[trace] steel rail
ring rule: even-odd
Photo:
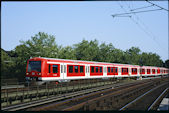
[[[76,110],[83,106],[87,103],[90,104],[94,101],[99,100],[103,98],[118,94],[118,93],[122,91],[118,90],[116,90],[107,94],[105,93],[106,94],[102,93],[104,96],[100,97],[98,97],[88,100],[90,101],[80,103],[67,108],[64,108],[63,111],[69,111]],[[128,91],[130,89],[131,90],[131,88],[129,88],[128,86],[124,88],[123,87],[123,92]],[[140,84],[137,84],[133,85],[139,87],[137,86],[141,87],[139,86],[142,85],[140,86],[144,85],[148,83],[144,83]],[[135,86],[134,88],[136,88]]]
[[[64,95],[64,97],[58,100],[60,100],[65,99],[69,99],[65,101],[65,100],[62,101],[66,102],[68,101],[71,100],[72,97],[80,98],[82,97],[78,97],[85,94],[87,94],[86,97],[89,93],[91,96],[91,93],[95,93],[96,92],[97,94],[98,90],[100,94],[100,90],[102,92],[108,92],[106,91],[110,90],[115,87],[119,88],[120,86],[123,87],[124,87],[126,83],[124,83],[120,85],[115,84],[107,86],[102,87],[98,89],[92,88],[94,89],[87,89],[90,91],[84,90],[77,92],[73,93],[75,94],[71,93],[73,94],[68,94]],[[135,82],[133,83],[134,82],[127,84],[129,85],[138,84],[141,82]],[[56,100],[50,101],[50,100],[46,102],[43,104],[50,103],[56,101],[58,101]],[[61,102],[56,102],[60,104],[60,103],[63,104]],[[42,105],[42,104],[43,103],[39,104]]]
[[[157,102],[164,94],[169,88],[166,88],[162,93],[153,103],[148,109],[148,111],[152,109],[152,108]]]
[[[76,96],[76,97],[74,96],[75,98],[71,98],[67,100],[62,101],[55,104],[54,106],[56,106],[56,104],[60,106],[61,105],[69,102],[69,101],[71,101],[75,99],[76,100],[77,99],[85,98],[91,96],[91,95],[97,95],[97,93],[100,93],[101,94],[101,93],[106,93],[106,92],[109,92],[109,90],[115,89],[114,88],[119,88],[121,86],[121,87],[124,87],[124,86],[126,87],[123,83],[122,85],[117,85],[115,84],[115,86],[112,87],[112,86],[106,89],[103,88],[104,90],[101,90],[101,92],[92,91],[88,93],[85,93],[85,94],[87,94],[87,95],[84,95],[84,93],[82,93],[82,96],[81,95]],[[139,85],[140,82],[129,83],[128,85],[130,86],[130,85],[133,85],[133,84]],[[42,109],[47,109],[42,106],[43,108]],[[99,90],[96,90],[99,91]],[[93,93],[93,94],[90,93]],[[125,83],[126,84],[126,83]],[[79,96],[80,96],[80,97]],[[48,105],[47,105],[48,106]],[[50,105],[49,105],[50,106]],[[45,106],[46,107],[46,106]],[[38,109],[39,109],[39,108]],[[41,108],[40,109],[41,109]]]
[[[137,84],[141,82],[134,82],[136,81],[129,83],[113,84],[106,86],[101,87],[96,89],[96,88],[89,89],[85,90],[82,90],[78,91],[65,94],[59,95],[57,97],[53,97],[41,100],[31,102],[25,103],[20,104],[7,107],[1,109],[4,110],[13,111],[29,108],[35,106],[46,104],[51,102],[58,101],[63,99],[67,99],[73,97],[79,96],[80,95],[87,94],[92,92],[99,91],[104,89],[105,90],[109,88],[112,88],[112,86],[115,87],[125,86],[126,84],[131,85],[129,84],[134,84],[136,83]],[[143,80],[142,82],[144,82]]]
[[[19,110],[32,107],[35,106],[36,106],[52,102],[62,100],[60,99],[64,99],[78,96],[80,95],[89,93],[102,90],[105,89],[105,90],[109,88],[112,88],[112,85],[108,85],[110,86],[104,86],[100,88],[94,88],[86,90],[83,90],[75,92],[68,93],[63,95],[63,94],[56,97],[53,97],[41,100],[31,102],[20,104],[7,107],[3,108],[2,109],[2,110],[6,110],[13,111]]]
[[[121,111],[123,110],[132,104],[140,99],[149,93],[158,88],[166,84],[167,84],[169,83],[166,83],[162,84],[148,91],[142,95],[138,97],[134,100],[127,104],[118,110]]]

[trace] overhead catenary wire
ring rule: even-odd
[[[166,11],[169,11],[169,10],[166,9],[162,7],[151,2],[147,0],[146,0],[147,2],[160,8]]]
[[[136,13],[140,13],[153,11],[161,10],[163,9],[155,9],[151,10],[146,10],[135,12],[129,12],[117,14],[112,15],[113,17],[122,15],[126,15]]]
[[[141,20],[135,13],[133,13],[135,17],[136,17],[139,22],[140,20],[140,22],[144,28],[145,28],[147,33],[150,35],[151,35],[152,39],[163,49],[166,49],[164,48],[160,45],[158,41],[156,41],[157,38],[147,26],[148,25],[144,25],[146,24],[142,21]],[[128,5],[128,7],[131,12],[131,9]],[[138,22],[137,21],[137,23],[138,23]],[[149,31],[149,32],[148,33],[148,31]]]
[[[146,6],[138,8],[132,9],[130,11],[138,10],[151,7],[155,5],[149,5],[151,6]]]
[[[131,15],[123,16],[119,15],[121,16],[116,16],[119,17],[131,17]],[[115,17],[114,15],[113,17]]]
[[[131,17],[129,18],[143,31],[146,35],[154,40],[154,42],[155,42],[159,45],[157,46],[160,46],[160,48],[165,49],[161,47],[158,42],[155,41],[157,40],[153,39],[155,38],[151,36],[149,32],[146,31],[148,30],[146,30],[136,21]],[[117,2],[120,7],[125,11],[123,12],[127,12],[125,8],[124,10],[124,7],[118,2]],[[136,14],[134,12],[131,13]],[[161,10],[162,10],[162,9],[161,8]]]

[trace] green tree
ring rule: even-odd
[[[132,47],[128,50],[126,50],[125,54],[126,52],[126,56],[127,58],[126,59],[130,61],[127,61],[131,63],[129,64],[138,65],[140,64],[140,58],[141,60],[140,55],[141,50],[137,47]]]
[[[14,66],[14,61],[1,47],[1,77],[3,78],[7,78],[14,77],[14,75],[10,73],[14,72],[13,71],[12,69]]]
[[[169,59],[165,61],[165,67],[168,68],[169,68]]]
[[[62,59],[71,59],[76,60],[75,50],[70,46],[66,46],[65,48],[62,47],[59,51],[59,56],[58,57]]]
[[[98,41],[96,40],[88,42],[87,40],[81,40],[83,41],[77,44],[74,44],[74,48],[76,53],[76,56],[77,60],[81,60],[94,61],[98,61],[99,58],[98,57],[99,48],[98,45]]]
[[[19,78],[24,79],[25,72],[26,68],[26,64],[27,60],[31,57],[49,57],[58,58],[58,55],[60,46],[56,45],[55,41],[55,37],[53,35],[49,35],[43,32],[40,32],[34,36],[30,39],[26,41],[20,41],[21,44],[16,47],[15,50],[14,50],[18,57],[17,58],[15,62],[16,67],[15,65],[16,70],[15,72],[18,76],[19,74]]]
[[[152,52],[148,53],[144,52],[141,54],[142,61],[144,65],[151,66],[159,66],[159,67],[163,66],[163,62],[160,58],[160,56],[154,53],[150,53]]]
[[[48,35],[48,34],[43,32],[39,32],[39,33],[32,37],[31,36],[31,40],[24,41],[20,41],[21,43],[21,45],[17,46],[15,49],[15,50],[18,55],[18,56],[26,58],[35,57],[41,56],[42,57],[53,57],[57,58],[58,57],[58,53],[60,46],[58,46],[55,42],[55,37],[52,35]]]
[[[117,49],[113,49],[112,52],[112,56],[115,58],[110,60],[112,61],[110,62],[115,63],[123,63],[123,58],[124,52],[122,50],[115,48]]]
[[[115,58],[114,57],[112,54],[113,50],[115,49],[113,45],[111,44],[113,43],[111,43],[107,45],[104,43],[102,43],[99,47],[98,61],[109,62],[113,62],[111,61]]]

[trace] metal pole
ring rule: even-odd
[[[49,86],[47,81],[47,85],[48,95],[47,97],[49,97]]]
[[[39,85],[37,85],[37,89],[36,100],[37,100],[38,95]]]
[[[7,106],[8,104],[8,94],[7,83],[6,84],[6,89],[7,101]]]
[[[18,81],[17,84],[17,92],[16,96],[18,97]]]
[[[53,93],[52,93],[54,96],[54,85],[52,85],[53,89]],[[55,83],[56,85],[56,82]]]
[[[29,94],[29,87],[30,89],[29,85],[29,81],[28,84],[28,96]]]
[[[24,89],[22,87],[23,92],[22,99],[22,103],[24,99]]]

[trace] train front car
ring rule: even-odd
[[[26,81],[29,83],[38,84],[39,85],[43,83],[45,83],[41,81],[41,78],[43,74],[42,67],[43,69],[43,65],[42,65],[44,61],[40,58],[35,57],[35,58],[30,59],[27,61],[26,76]]]

